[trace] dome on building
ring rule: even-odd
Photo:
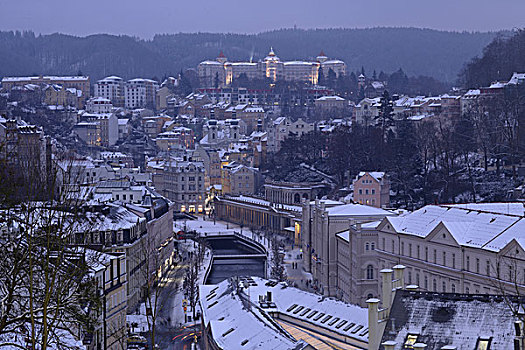
[[[271,47],[269,52],[265,59],[265,61],[280,61],[279,57],[277,56],[276,55],[273,49],[273,47]]]

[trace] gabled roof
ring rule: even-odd
[[[500,251],[514,238],[520,245],[525,246],[525,218],[520,214],[516,205],[508,205],[509,214],[505,213],[506,203],[492,203],[488,204],[446,205],[429,205],[403,216],[385,218],[386,222],[390,223],[395,232],[426,238],[441,222],[460,245],[494,251]]]

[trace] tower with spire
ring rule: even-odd
[[[224,54],[222,50],[221,50],[217,58],[215,59],[219,62],[223,64],[227,62],[227,58]]]
[[[325,54],[323,50],[321,50],[321,51],[317,57],[317,62],[321,63],[321,64],[327,61],[328,59],[328,58]]]

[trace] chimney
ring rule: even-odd
[[[394,273],[394,289],[400,288],[403,289],[404,287],[404,271],[406,267],[403,265],[397,265],[393,267]]]
[[[386,313],[386,316],[390,315],[389,314],[390,309],[392,301],[392,278],[393,270],[391,269],[382,269],[380,272],[382,279],[382,293],[381,297],[382,301],[382,308],[387,309]]]
[[[397,343],[394,341],[391,340],[384,342],[381,344],[384,348],[384,350],[394,350]]]
[[[271,291],[267,291],[267,295],[266,299],[267,297],[267,302],[272,302],[272,293]]]
[[[365,301],[368,305],[368,321],[369,335],[368,350],[378,350],[379,346],[380,336],[378,319],[379,315],[378,305],[380,300],[375,298],[372,298]]]

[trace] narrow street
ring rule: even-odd
[[[156,341],[160,349],[175,350],[188,350],[192,349],[191,344],[194,340],[194,332],[199,330],[201,326],[194,327],[190,327],[186,325],[181,325],[179,321],[183,315],[182,302],[182,284],[187,266],[184,261],[181,261],[171,270],[161,283],[161,295],[160,293],[161,304],[158,313],[156,329]]]

